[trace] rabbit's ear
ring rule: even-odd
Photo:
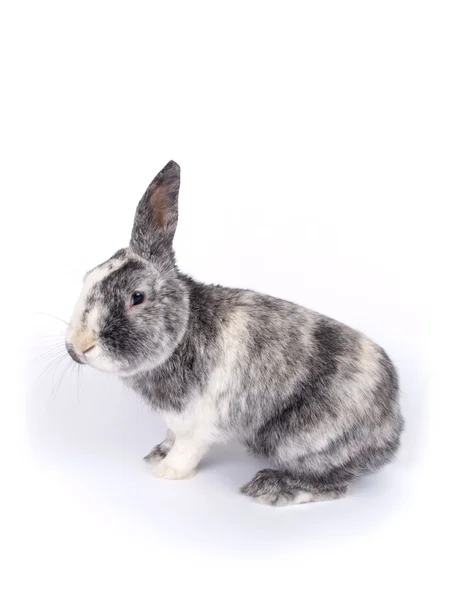
[[[180,183],[180,166],[171,160],[156,176],[147,189],[137,208],[130,243],[130,248],[145,259],[151,259],[157,261],[162,267],[171,268],[175,265],[172,244],[177,225],[178,213],[178,195]]]

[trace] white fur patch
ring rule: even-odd
[[[246,338],[248,334],[246,330],[249,319],[248,314],[244,311],[234,311],[233,317],[221,336],[222,356],[220,363],[211,375],[206,393],[210,403],[215,407],[216,414],[221,423],[229,422],[228,416],[232,402],[241,404],[243,409],[246,398],[240,394],[239,389],[240,382],[234,387],[236,368],[240,360],[244,360],[247,349]]]
[[[182,467],[178,468],[174,466],[165,457],[155,465],[153,469],[153,474],[158,477],[166,479],[177,480],[185,479],[193,477],[195,474],[195,470],[187,470]]]
[[[82,354],[88,345],[87,340],[92,344],[96,344],[96,334],[98,331],[98,321],[100,313],[100,308],[96,303],[88,313],[86,324],[82,323],[82,318],[86,309],[86,303],[93,286],[101,281],[111,273],[121,267],[128,258],[114,258],[89,272],[84,279],[82,290],[75,307],[66,335],[66,341],[72,345],[79,354]],[[89,354],[89,362],[96,360],[103,364],[97,365],[104,370],[111,370],[103,359],[102,362],[99,348],[95,347]]]

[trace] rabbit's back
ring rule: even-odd
[[[283,300],[248,291],[223,289],[225,306],[221,320],[221,329],[216,344],[216,351],[222,358],[217,360],[217,369],[222,372],[223,382],[235,386],[238,395],[252,395],[249,401],[254,409],[258,408],[258,396],[267,398],[253,415],[252,421],[260,415],[263,419],[267,410],[271,411],[271,404],[268,400],[272,394],[280,411],[292,395],[302,394],[302,404],[314,413],[314,404],[319,404],[321,412],[328,413],[336,418],[343,412],[384,414],[390,404],[397,404],[398,384],[395,368],[383,350],[364,335],[339,322],[310,310]],[[231,381],[226,381],[226,367],[234,369],[229,374]],[[315,402],[312,397],[321,398]]]

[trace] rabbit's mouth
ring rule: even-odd
[[[92,345],[83,351],[83,357],[87,357],[87,355],[93,351],[97,345],[93,344]]]

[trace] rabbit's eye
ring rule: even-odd
[[[137,291],[133,293],[131,297],[131,305],[134,306],[143,303],[144,299],[144,293]]]

